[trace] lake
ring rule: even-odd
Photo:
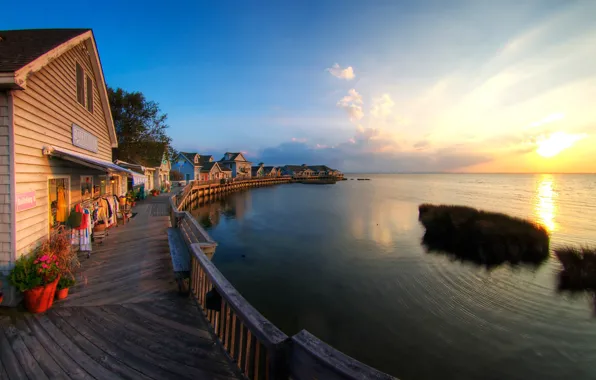
[[[372,181],[347,180],[333,185],[286,184],[233,193],[218,199],[196,205],[192,212],[219,244],[212,261],[252,305],[288,335],[306,329],[334,347],[363,362],[402,379],[561,379],[596,379],[596,298],[587,293],[570,294],[557,291],[557,275],[561,267],[554,256],[539,267],[513,267],[505,265],[489,270],[471,263],[461,262],[441,253],[428,253],[420,243],[424,230],[418,221],[418,204],[426,202],[465,205],[527,218],[544,225],[551,233],[551,248],[568,244],[596,244],[596,175],[526,175],[403,174],[399,175],[359,175],[346,178],[367,177]]]

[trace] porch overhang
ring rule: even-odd
[[[125,174],[130,177],[134,173],[130,170],[119,166],[109,161],[103,160],[63,148],[50,146],[42,148],[42,153],[47,156],[55,157],[66,160],[101,171],[108,173],[116,173]]]

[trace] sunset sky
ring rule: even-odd
[[[2,29],[61,27],[93,27],[109,86],[142,91],[168,114],[174,148],[221,156],[225,150],[245,152],[250,159],[271,164],[327,164],[348,172],[457,171],[462,172],[596,172],[596,22],[596,1],[474,1],[307,1],[186,3],[144,1],[138,5],[103,2],[28,2],[27,17],[5,17]],[[22,14],[22,4],[10,1],[3,14]]]

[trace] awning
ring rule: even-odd
[[[143,174],[142,174],[132,171],[133,186],[138,186],[144,184],[146,184],[148,177]]]
[[[119,172],[120,173],[125,173],[128,175],[133,175],[132,171],[119,166],[109,161],[103,160],[85,155],[77,152],[71,151],[67,149],[52,146],[48,148],[44,146],[43,150],[43,154],[59,158],[102,171],[105,171],[109,173]]]

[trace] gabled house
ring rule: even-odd
[[[219,161],[220,165],[228,167],[231,171],[233,178],[251,178],[251,162],[246,160],[242,153],[226,152],[223,157]]]
[[[277,167],[273,166],[265,166],[263,167],[264,171],[264,176],[269,177],[276,177],[280,175],[281,175],[279,170]]]
[[[0,144],[0,191],[3,195],[0,211],[0,277],[8,273],[17,259],[29,253],[65,223],[71,209],[77,204],[87,205],[99,197],[124,195],[131,171],[112,162],[112,149],[118,145],[101,64],[94,35],[90,29],[0,30]],[[16,300],[14,291],[5,288],[4,304],[11,304]],[[4,279],[0,279],[6,288],[9,283]]]
[[[332,176],[333,171],[334,170],[325,165],[315,165],[313,166],[309,166],[309,168],[313,171],[313,175],[321,177]]]
[[[161,159],[147,158],[141,158],[137,159],[135,163],[141,165],[146,168],[153,171],[152,187],[148,190],[157,189],[162,191],[165,189],[170,177],[171,165],[170,161],[167,157],[167,152],[164,152]]]
[[[227,178],[227,174],[225,174],[218,162],[208,161],[200,167],[200,181],[207,181],[216,180],[220,179]]]
[[[257,166],[252,166],[251,171],[251,176],[254,178],[260,177],[264,177],[265,175],[264,165],[261,161]]]
[[[307,166],[308,165],[302,164],[304,165],[287,165],[282,168],[284,175],[289,175],[296,178],[297,177],[303,178],[304,177],[311,177],[314,175],[314,171]]]
[[[201,157],[198,153],[192,152],[180,152],[180,154],[174,159],[173,164],[173,168],[178,171],[184,176],[184,180],[188,183],[190,181],[194,180],[198,180],[200,176],[200,166],[201,168],[200,157]]]

